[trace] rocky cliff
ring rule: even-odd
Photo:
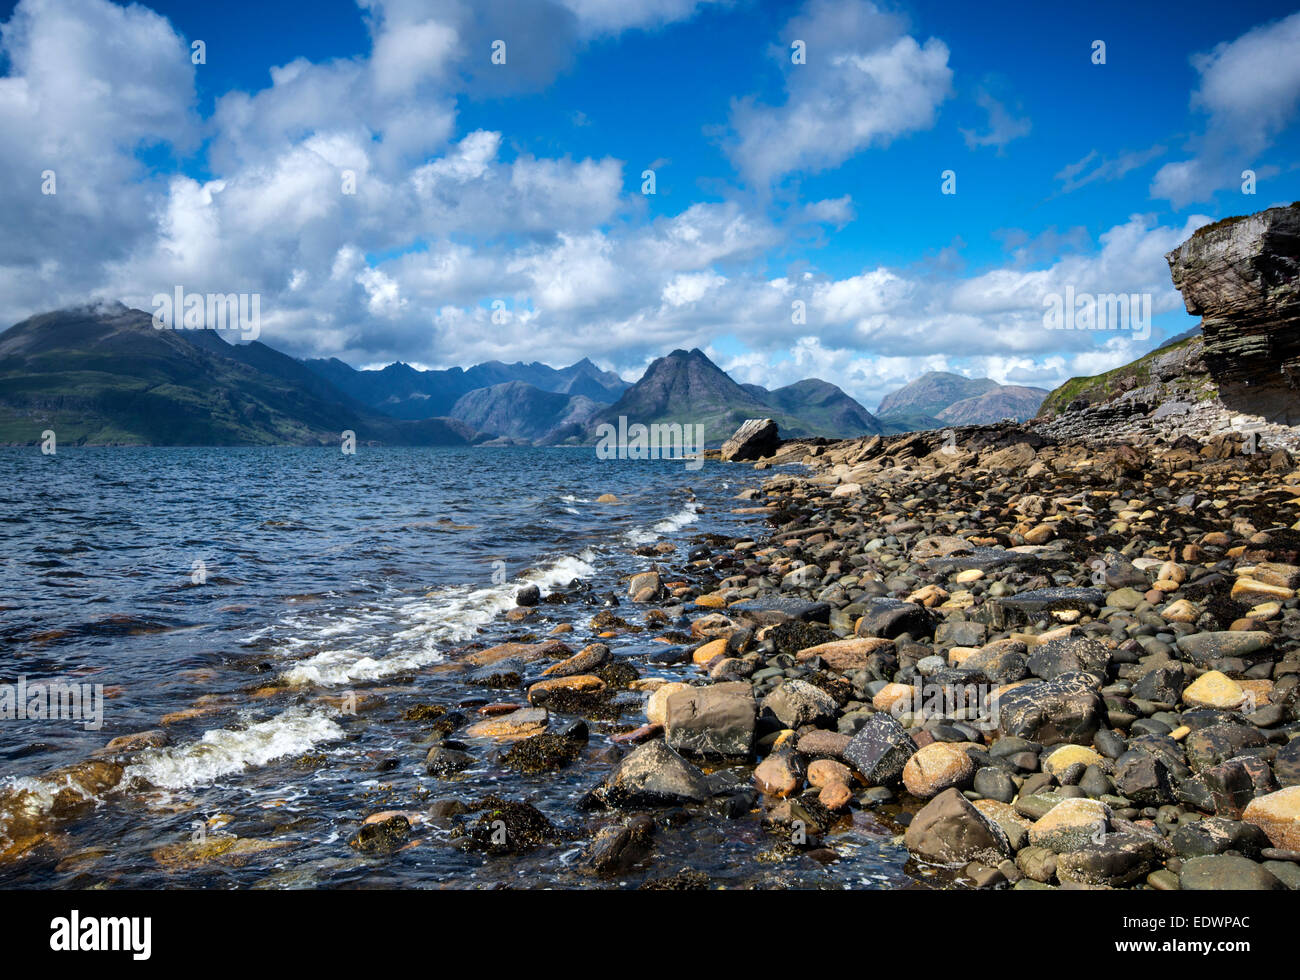
[[[1218,387],[1220,400],[1229,408],[1290,426],[1300,422],[1300,209],[1300,203],[1218,222],[1201,229],[1166,256],[1175,286],[1182,293],[1188,313],[1202,317],[1203,359]]]

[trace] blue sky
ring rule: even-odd
[[[0,255],[6,321],[69,303],[118,298],[146,308],[157,291],[259,292],[265,341],[288,352],[376,365],[396,359],[433,367],[495,358],[568,362],[585,355],[630,377],[672,347],[702,347],[740,380],[777,386],[811,374],[835,382],[873,409],[881,395],[930,368],[1043,386],[1119,365],[1193,323],[1171,288],[1162,255],[1206,221],[1300,199],[1300,16],[1289,3],[1063,5],[649,0],[318,1],[307,13],[268,3],[112,5],[105,0],[27,0],[5,6],[0,119],[13,136],[0,150],[13,226]],[[1066,290],[1150,294],[1155,312],[1153,330],[1051,332],[1042,325],[1044,298]],[[56,196],[34,193],[44,169],[60,174]],[[490,64],[490,42],[506,40],[506,65]],[[791,64],[790,43],[805,40],[806,64]],[[342,171],[357,174],[357,194],[340,193]],[[1256,172],[1256,194],[1242,194],[1240,172]],[[656,194],[640,193],[645,168],[655,169]],[[191,64],[192,41],[206,44],[206,64]],[[940,193],[944,170],[955,172],[956,194]],[[1105,41],[1105,64],[1092,63],[1095,40]]]

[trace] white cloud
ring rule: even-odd
[[[995,147],[999,152],[1009,143],[1018,138],[1028,135],[1032,128],[1029,118],[1016,118],[1001,101],[995,98],[986,89],[980,89],[976,96],[976,103],[988,114],[988,128],[986,132],[980,133],[973,129],[961,128],[961,132],[968,148],[972,149],[989,146]]]
[[[834,167],[870,146],[884,146],[899,136],[932,126],[938,106],[950,95],[952,72],[948,65],[948,47],[935,37],[922,43],[904,33],[900,19],[858,0],[812,0],[804,12],[789,23],[782,33],[787,42],[802,41],[806,44],[806,64],[792,64],[789,47],[775,50],[786,77],[786,102],[776,108],[747,99],[733,104],[731,125],[737,136],[728,149],[732,162],[752,182],[762,185],[797,170],[819,171]]]
[[[1291,125],[1300,106],[1300,12],[1287,18],[1254,28],[1233,41],[1221,43],[1207,53],[1198,54],[1191,60],[1200,77],[1200,85],[1192,97],[1191,106],[1208,114],[1205,129],[1194,141],[1197,152],[1192,158],[1168,163],[1157,172],[1151,184],[1152,197],[1169,200],[1176,208],[1209,200],[1216,191],[1240,184],[1243,169],[1262,170],[1261,156],[1270,148],[1276,136]]]

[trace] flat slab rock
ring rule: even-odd
[[[830,607],[829,603],[804,600],[792,597],[773,595],[757,597],[727,606],[727,613],[763,625],[778,623],[791,619],[807,622],[829,623]]]
[[[957,572],[972,569],[987,571],[999,568],[1020,565],[1031,565],[1043,560],[1042,556],[1024,553],[1019,553],[999,548],[977,547],[966,553],[958,553],[931,559],[924,562],[926,568],[937,573]]]

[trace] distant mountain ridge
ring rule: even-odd
[[[298,361],[259,342],[232,346],[211,330],[155,329],[151,314],[118,305],[57,311],[31,317],[0,334],[0,444],[33,444],[49,428],[61,444],[202,445],[341,445],[343,431],[353,431],[358,441],[398,445],[467,445],[475,439],[473,429],[447,417],[405,421],[383,416],[351,398]]]
[[[948,425],[991,424],[1010,418],[1022,420],[1034,417],[1048,392],[1044,389],[1000,384],[988,378],[969,378],[949,372],[928,372],[882,399],[877,410],[879,420],[889,433],[938,428]]]
[[[677,350],[652,362],[641,379],[616,402],[595,415],[589,423],[587,436],[590,440],[596,428],[605,423],[616,424],[621,415],[631,423],[703,424],[706,445],[718,445],[748,418],[774,418],[784,437],[803,436],[847,437],[880,433],[882,429],[874,416],[835,385],[812,378],[770,392],[757,385],[739,385],[699,350]]]
[[[34,444],[51,428],[61,444],[192,445],[339,445],[344,431],[353,431],[358,441],[395,445],[465,445],[497,440],[549,445],[594,443],[601,422],[702,424],[707,445],[718,445],[748,418],[774,418],[785,436],[851,437],[882,432],[880,421],[836,385],[809,378],[775,390],[737,383],[699,350],[677,350],[653,362],[634,386],[585,359],[560,370],[541,364],[489,362],[466,369],[420,371],[400,362],[376,371],[359,371],[334,358],[299,361],[262,343],[232,344],[213,330],[155,329],[151,314],[119,305],[65,310],[36,315],[0,333],[0,444]]]
[[[397,418],[415,419],[452,414],[455,404],[470,392],[512,382],[523,382],[540,391],[584,397],[599,403],[613,403],[631,385],[615,373],[601,370],[587,358],[565,368],[557,369],[537,362],[508,364],[498,361],[487,362],[467,368],[419,370],[399,361],[378,370],[358,370],[336,358],[304,360],[306,366],[350,396],[375,410]]]

